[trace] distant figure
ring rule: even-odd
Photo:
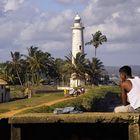
[[[77,91],[73,88],[72,87],[69,91],[69,95],[71,96],[75,96],[76,92]]]
[[[85,92],[85,88],[83,86],[81,89],[81,93],[84,94]]]
[[[124,105],[116,107],[114,110],[114,112],[140,112],[140,78],[138,77],[134,77],[132,76],[131,67],[127,66],[122,66],[124,67],[121,67],[119,71],[120,73],[120,81],[121,79],[120,86],[122,91],[121,95],[122,103]]]
[[[66,89],[64,89],[64,97],[68,97],[68,90]]]
[[[31,98],[32,94],[32,92],[30,88],[28,87],[27,87],[24,92],[24,95],[28,97],[29,98]]]
[[[81,88],[78,88],[76,93],[77,95],[77,96],[81,94],[82,92]]]
[[[80,88],[78,88],[77,91],[77,95],[80,95],[85,93],[85,89],[82,87]]]

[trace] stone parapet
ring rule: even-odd
[[[24,128],[28,128],[26,127],[29,126],[33,125],[33,129],[36,125],[37,129],[39,127],[41,128],[40,132],[44,131],[45,132],[50,130],[51,128],[53,132],[52,125],[53,125],[54,129],[56,125],[59,129],[63,126],[66,128],[62,131],[69,129],[70,126],[68,124],[73,125],[75,126],[71,129],[72,133],[76,131],[78,132],[78,134],[74,134],[74,138],[73,138],[69,140],[86,140],[86,138],[83,138],[83,125],[88,128],[88,124],[92,129],[92,126],[101,125],[100,129],[97,130],[93,130],[96,131],[95,136],[98,131],[98,134],[101,128],[110,125],[111,127],[109,131],[115,129],[115,133],[112,133],[114,134],[118,137],[119,136],[124,140],[123,136],[121,137],[121,135],[126,135],[128,140],[140,140],[140,131],[139,127],[140,127],[139,121],[140,115],[139,113],[89,113],[69,114],[61,114],[57,115],[50,113],[31,113],[29,114],[23,114],[14,116],[10,118],[9,119],[9,124],[11,124],[11,140],[21,140],[23,136]],[[120,128],[117,126],[121,126],[127,126],[125,133],[121,132]],[[108,134],[108,130],[105,129],[100,132],[101,134],[100,133],[101,136],[97,135],[97,136],[101,138],[102,132],[104,136],[106,131]],[[81,130],[82,130],[80,134],[79,133],[76,128],[80,128],[81,125]],[[65,131],[66,135],[63,136],[67,136],[67,133],[69,134],[70,133],[66,132]],[[117,131],[119,131],[119,133],[117,136]],[[109,132],[109,139],[111,135]],[[105,138],[103,139],[108,139],[108,138],[103,137]],[[77,130],[72,130],[75,128]],[[60,124],[60,128],[58,127]],[[62,136],[64,135],[60,135],[58,136]],[[119,138],[116,139],[120,140]],[[38,133],[40,133],[39,130]],[[48,137],[48,139],[49,138],[49,134]]]

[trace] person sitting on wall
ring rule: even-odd
[[[119,71],[120,75],[120,79],[121,81],[120,86],[122,91],[121,96],[122,101],[123,105],[121,106],[116,107],[114,110],[114,112],[140,112],[140,78],[136,76],[137,77],[133,77],[132,74],[131,67],[127,66],[122,66],[124,67],[121,67]]]

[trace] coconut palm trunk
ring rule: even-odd
[[[21,86],[23,86],[23,84],[19,75],[19,73],[17,69],[16,68],[16,72]]]
[[[23,84],[20,76],[21,62],[21,56],[19,52],[13,52],[15,53],[11,52],[12,61],[10,63],[12,68],[15,72],[15,74],[17,77],[21,86],[23,86]]]
[[[97,48],[95,46],[95,57],[96,59],[97,52]]]

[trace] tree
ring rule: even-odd
[[[50,77],[48,76],[53,77],[57,76],[55,74],[55,70],[54,59],[55,58],[51,57],[51,54],[46,52],[45,53],[38,49],[38,47],[34,47],[32,45],[29,49],[28,47],[28,55],[24,55],[26,59],[28,67],[27,65],[27,71],[29,78],[32,82],[32,84],[37,84],[37,85],[41,83],[39,82],[43,82],[45,77]]]
[[[90,41],[84,44],[87,45],[93,45],[95,49],[95,59],[96,57],[97,48],[98,48],[100,44],[101,46],[103,42],[107,42],[107,37],[104,35],[102,35],[101,31],[98,31],[94,34],[92,34],[92,38],[91,41]]]
[[[10,71],[11,69],[11,74],[15,73],[15,77],[16,75],[19,81],[20,85],[23,85],[20,75],[21,69],[21,56],[19,52],[13,52],[15,53],[11,52],[12,61],[9,62],[8,67]]]
[[[96,58],[93,58],[92,61],[89,61],[88,59],[88,65],[86,71],[87,75],[88,74],[91,84],[99,85],[97,84],[99,83],[103,70],[104,72],[104,66],[102,62],[101,63],[100,59]]]
[[[64,85],[68,85],[70,78],[71,73],[69,69],[68,71],[68,65],[69,65],[66,60],[60,58],[56,58],[55,61],[56,70],[57,74],[57,81],[60,85],[62,83]]]
[[[4,79],[6,81],[10,84],[10,83],[13,84],[14,84],[15,76],[11,71],[12,70],[11,67],[10,62],[8,61],[0,65],[0,78]]]
[[[72,54],[71,54],[68,56],[66,56],[68,65],[67,64],[68,71],[70,71],[74,78],[75,76],[75,79],[85,79],[85,75],[87,63],[87,59],[85,58],[86,54],[83,54],[79,52],[79,53],[76,54],[76,57],[73,57],[74,63],[73,65],[72,60]]]
[[[41,68],[45,66],[43,65],[41,59],[42,61],[42,57],[41,52],[37,47],[30,46],[32,47],[28,48],[28,55],[24,55],[26,59],[27,65],[27,70],[29,82],[31,79],[32,84],[39,84],[40,78],[41,80],[40,74],[42,74],[42,70]]]

